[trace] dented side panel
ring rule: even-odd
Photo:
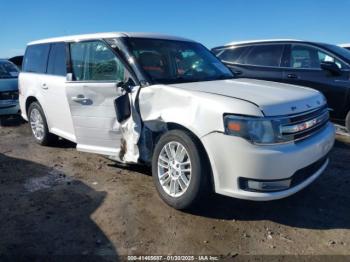
[[[224,132],[223,113],[232,113],[243,114],[258,116],[263,116],[259,108],[248,102],[219,95],[211,94],[203,92],[192,91],[175,87],[160,85],[155,85],[146,87],[141,89],[139,97],[139,102],[141,118],[145,126],[154,131],[160,131],[166,123],[175,123],[181,125],[190,130],[199,138],[211,132]]]
[[[83,103],[79,107],[75,101],[70,101],[71,108],[75,122],[75,129],[79,139],[77,148],[84,151],[107,154],[114,160],[126,163],[148,162],[151,160],[154,143],[152,134],[166,132],[168,123],[174,123],[182,126],[190,130],[199,138],[213,132],[224,132],[223,117],[223,112],[245,114],[249,115],[262,116],[262,112],[254,105],[247,102],[232,98],[203,92],[192,91],[175,87],[162,85],[153,85],[144,87],[134,86],[129,94],[131,106],[131,116],[120,124],[117,120],[113,107],[106,107],[106,105],[112,106],[114,98],[121,95],[115,87],[111,89],[113,96],[105,95],[99,103],[99,96],[101,99],[101,88],[96,96],[92,96],[92,91],[96,91],[94,85],[87,90],[88,86],[83,87],[86,94],[95,98],[93,103],[89,104]],[[81,107],[84,107],[84,115],[79,114]],[[94,108],[89,115],[89,107]],[[98,111],[103,115],[97,116]],[[75,88],[71,90],[79,91]]]
[[[121,142],[121,149],[116,159],[121,162],[133,163],[137,163],[139,160],[139,152],[138,143],[141,135],[142,129],[141,119],[136,107],[137,98],[139,91],[140,87],[138,86],[133,88],[129,94],[130,101],[131,105],[131,116],[120,124],[120,130],[122,135]]]

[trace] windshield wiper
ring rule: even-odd
[[[195,82],[208,81],[223,80],[228,79],[232,79],[235,77],[233,76],[223,74],[214,77],[206,78],[188,78],[180,76],[174,78],[154,79],[154,80],[156,83],[165,84],[186,83]]]
[[[178,82],[184,83],[189,82],[198,82],[203,80],[199,79],[193,78],[194,79],[181,77],[177,77],[174,79]]]
[[[162,84],[173,84],[180,83],[195,82],[204,81],[200,79],[194,79],[181,77],[177,77],[175,78],[171,78],[157,79],[153,79],[154,82]]]
[[[217,78],[217,80],[221,80],[232,79],[235,77],[233,75],[221,74],[223,75],[219,75]]]
[[[9,79],[16,78],[18,77],[8,76],[0,76],[0,79]]]
[[[236,77],[232,76],[223,74],[221,75],[219,75],[214,77],[206,78],[200,81],[211,81],[224,80],[233,79]]]

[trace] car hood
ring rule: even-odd
[[[260,80],[246,79],[231,79],[229,80],[224,80],[175,84],[171,85],[171,86],[192,91],[196,91],[225,96],[247,101],[256,105],[261,109],[266,116],[274,116],[279,115],[294,114],[317,108],[326,103],[324,96],[319,92],[309,88],[292,85]]]
[[[0,92],[9,91],[13,91],[18,90],[18,80],[17,78],[5,79],[1,79],[0,77]]]

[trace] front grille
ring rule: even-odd
[[[329,114],[327,106],[324,106],[320,108],[307,113],[301,114],[294,116],[289,117],[287,121],[280,126],[280,132],[283,138],[289,141],[300,141],[316,133],[322,129],[326,126],[329,120]]]
[[[18,92],[19,91],[6,91],[4,92],[0,92],[0,100],[18,100],[19,97]]]
[[[292,176],[292,180],[291,185],[293,187],[299,184],[300,184],[316,173],[326,162],[328,158],[328,155],[327,155],[322,158],[306,167],[303,168],[299,170]]]

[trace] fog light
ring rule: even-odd
[[[241,180],[241,188],[245,190],[254,191],[266,192],[277,191],[281,191],[290,188],[291,184],[291,179],[274,181],[260,181],[254,180],[245,179]]]

